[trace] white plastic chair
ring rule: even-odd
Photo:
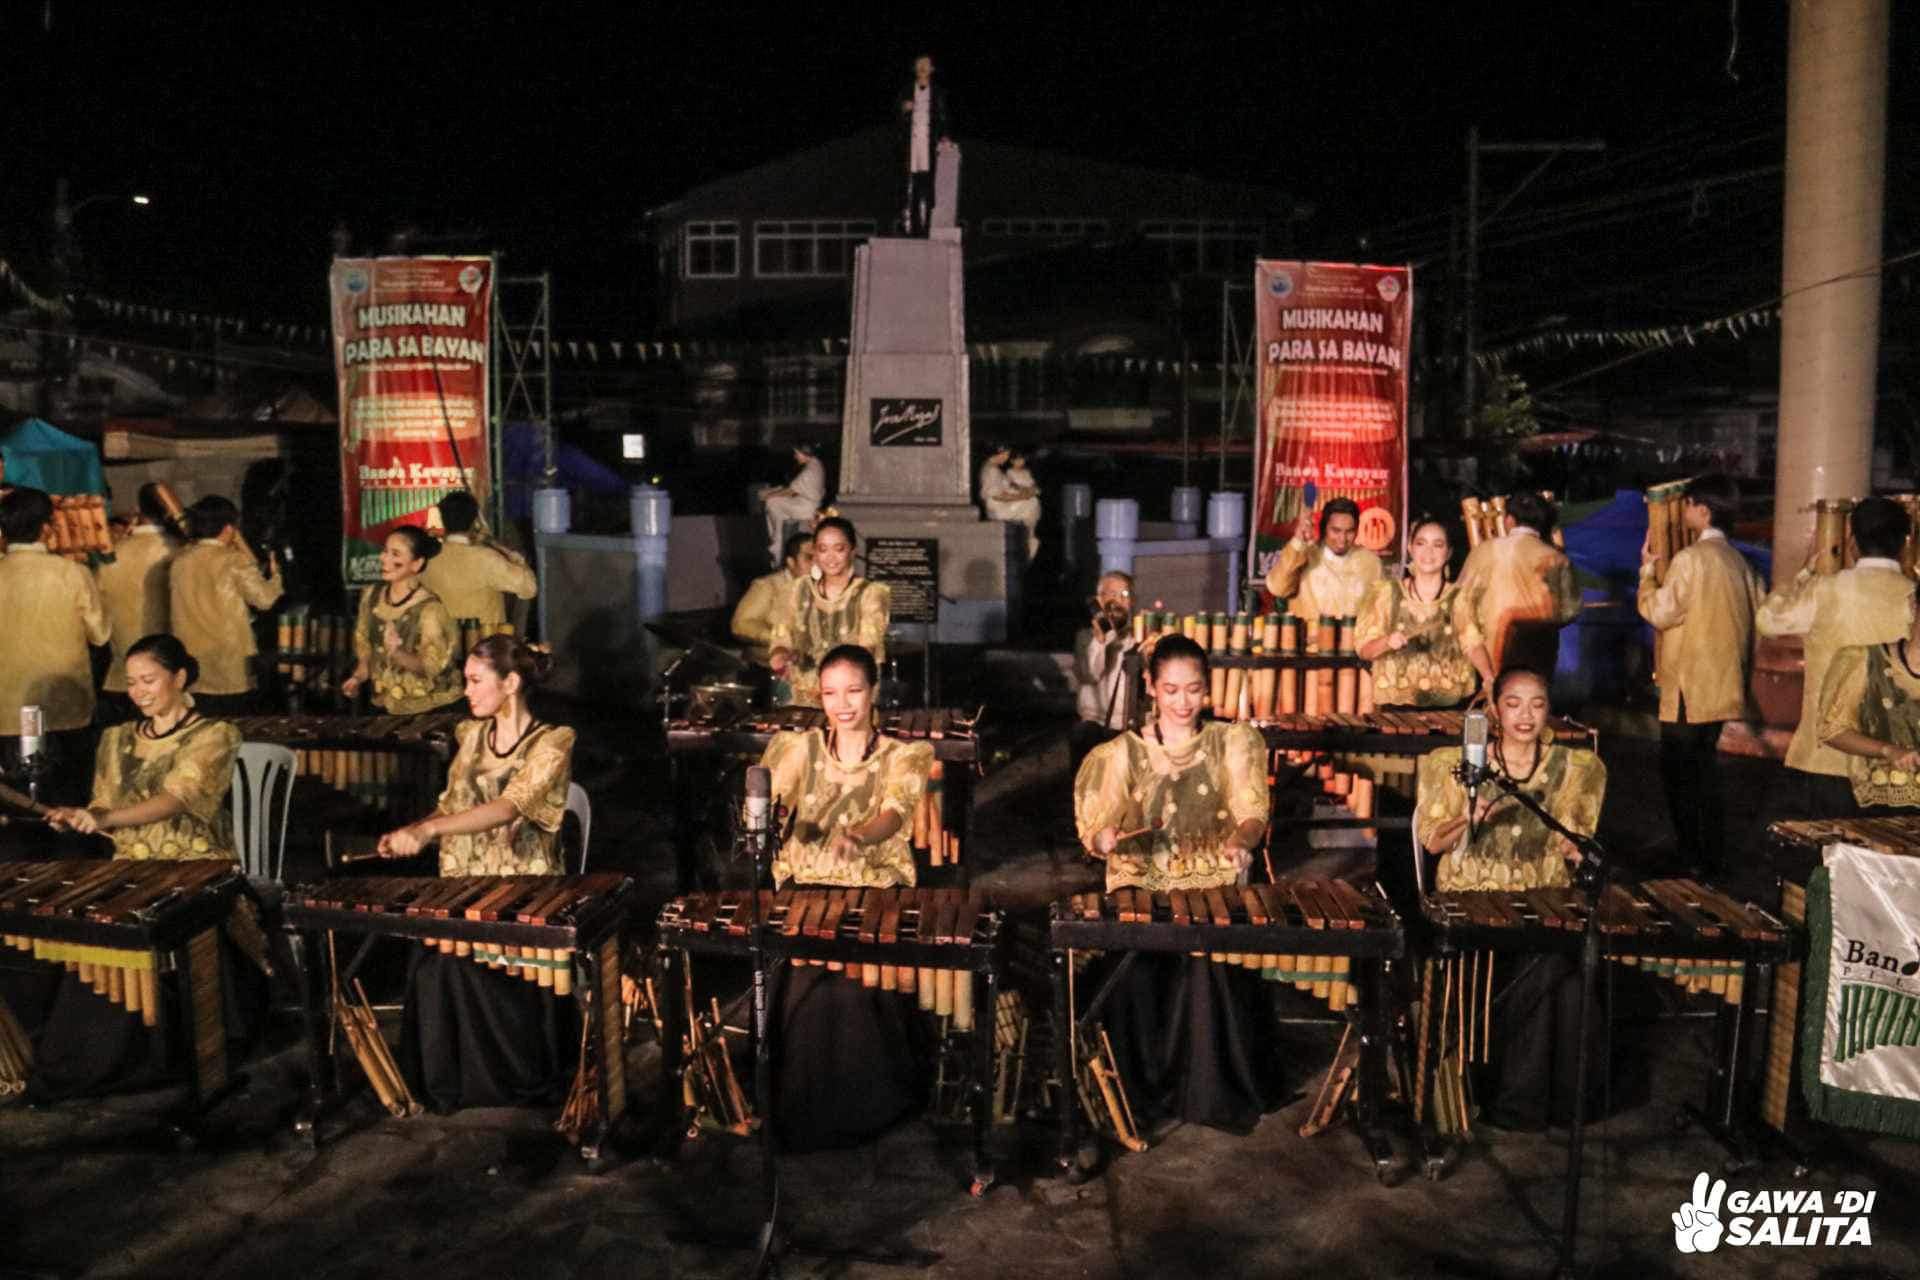
[[[243,743],[237,752],[231,789],[235,841],[243,870],[252,881],[280,882],[296,759],[293,751],[282,745],[263,743]]]
[[[579,783],[570,783],[565,812],[576,817],[580,830],[580,851],[577,871],[583,874],[586,870],[589,848],[592,816],[590,799],[584,788]]]

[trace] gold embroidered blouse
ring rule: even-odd
[[[1143,833],[1125,840],[1107,858],[1106,890],[1132,886],[1153,891],[1218,887],[1236,882],[1239,870],[1221,850],[1240,823],[1252,819],[1266,822],[1270,806],[1264,739],[1251,725],[1211,721],[1185,743],[1170,748],[1133,730],[1096,747],[1082,763],[1074,786],[1076,828],[1082,844],[1091,852],[1096,835],[1105,828]]]
[[[1380,580],[1368,590],[1357,623],[1357,644],[1363,646],[1399,631],[1408,638],[1405,648],[1383,650],[1371,662],[1376,704],[1427,707],[1453,706],[1473,694],[1479,675],[1464,652],[1452,621],[1456,586],[1445,582],[1436,601],[1421,601],[1413,595],[1410,577]]]
[[[794,582],[785,610],[775,617],[769,649],[786,648],[795,655],[784,676],[791,688],[791,705],[820,706],[818,663],[833,647],[853,643],[869,649],[877,663],[884,661],[891,600],[890,587],[855,576],[840,593],[829,600],[810,577]]]
[[[411,597],[398,606],[387,604],[385,586],[377,584],[362,592],[354,633],[355,658],[367,662],[373,688],[373,701],[392,715],[414,714],[445,707],[463,696],[464,680],[456,627],[442,602],[426,587],[417,585]],[[391,662],[385,646],[385,626],[392,621],[399,632],[402,649],[423,661],[424,673],[406,671]]]
[[[1905,668],[1898,644],[1844,647],[1832,658],[1820,697],[1821,717],[1819,738],[1823,746],[1840,732],[1851,731],[1898,747],[1902,752],[1920,748],[1920,679]],[[1845,753],[1849,778],[1856,801],[1863,806],[1920,806],[1920,775],[1883,760]]]
[[[140,859],[204,859],[237,857],[230,818],[225,806],[231,786],[234,759],[241,744],[240,731],[229,721],[201,718],[160,739],[145,738],[137,732],[139,722],[119,723],[105,730],[97,750],[91,808],[121,809],[167,794],[186,807],[174,817],[109,831],[117,857]]]
[[[1467,791],[1454,775],[1463,755],[1459,747],[1434,750],[1421,758],[1418,771],[1416,827],[1423,850],[1440,857],[1434,883],[1442,892],[1566,887],[1573,882],[1566,857],[1539,819],[1508,797],[1477,827],[1470,847],[1463,832],[1455,849],[1434,849],[1431,835],[1448,822],[1467,815]],[[1542,742],[1542,757],[1530,777],[1519,783],[1520,789],[1540,800],[1543,806],[1574,831],[1589,835],[1597,829],[1606,786],[1606,769],[1592,750]]]
[[[794,815],[790,834],[774,857],[773,875],[776,888],[790,879],[803,884],[873,887],[912,886],[917,882],[911,844],[913,816],[926,788],[933,761],[931,744],[881,737],[871,756],[856,764],[844,764],[832,758],[824,730],[778,732],[770,742],[760,762],[772,771],[773,796]],[[830,850],[833,837],[843,830],[863,825],[886,812],[897,813],[902,820],[899,831],[884,841],[862,847],[858,861],[835,857]]]
[[[466,721],[456,728],[458,747],[435,813],[452,816],[503,798],[511,803],[517,814],[505,824],[480,833],[443,835],[440,839],[439,871],[442,876],[501,875],[559,875],[565,872],[558,838],[569,792],[571,755],[576,737],[573,728],[545,724],[532,729],[504,755],[496,754],[488,740],[492,719]]]

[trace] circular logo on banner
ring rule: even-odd
[[[1271,295],[1277,297],[1286,297],[1293,291],[1294,283],[1290,274],[1285,272],[1277,272],[1269,277],[1268,286]]]
[[[1392,514],[1383,507],[1370,507],[1361,512],[1356,537],[1361,545],[1377,554],[1386,550],[1392,543],[1396,530],[1396,522]]]
[[[1398,279],[1392,276],[1382,276],[1377,283],[1377,291],[1384,302],[1393,303],[1399,296],[1401,292],[1401,285]]]
[[[471,294],[476,293],[482,283],[483,277],[482,269],[477,265],[469,265],[460,271],[458,278],[458,282],[461,289]]]
[[[350,294],[357,294],[365,292],[369,286],[369,279],[367,274],[364,270],[355,268],[347,272],[343,282],[345,290]]]

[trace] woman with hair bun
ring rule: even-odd
[[[442,876],[559,875],[565,871],[558,837],[568,795],[575,730],[539,721],[527,705],[527,695],[551,670],[548,648],[498,634],[477,643],[464,666],[466,701],[475,718],[457,728],[458,748],[437,807],[431,815],[381,838],[379,852],[388,857],[412,857],[437,840]],[[565,1089],[578,1057],[578,1028],[573,1003],[523,979],[423,945],[414,954],[403,1016],[399,1063],[410,1090],[441,1113],[465,1106],[515,1105],[555,1100]]]
[[[385,538],[380,558],[381,584],[363,591],[353,635],[357,665],[340,689],[349,699],[370,679],[374,703],[389,714],[408,715],[440,709],[460,699],[462,686],[461,669],[456,657],[459,634],[450,614],[436,595],[419,580],[427,564],[440,551],[440,541],[416,526],[399,526]]]
[[[111,837],[117,857],[179,859],[236,858],[230,819],[225,807],[241,735],[233,723],[200,715],[188,690],[198,678],[199,664],[175,635],[154,633],[130,645],[125,661],[128,695],[143,718],[107,728],[98,746],[90,806],[55,809],[48,821],[59,829]]]
[[[107,728],[99,744],[90,806],[52,809],[48,821],[58,829],[111,838],[116,859],[233,860],[236,854],[225,803],[241,738],[233,723],[201,715],[188,691],[198,677],[198,663],[175,635],[154,633],[132,643],[125,658],[129,696],[143,718]],[[165,1083],[169,1054],[162,1028],[146,1029],[140,1015],[101,998],[78,975],[44,963],[24,966],[0,960],[0,999],[32,1037],[35,1061],[26,1083],[29,1100],[47,1101]],[[221,980],[229,995],[229,1055],[237,1062],[265,1007],[266,945],[252,897],[241,894],[222,926]]]
[[[1178,635],[1161,638],[1147,662],[1147,680],[1156,715],[1145,729],[1127,732],[1094,748],[1081,765],[1074,784],[1075,820],[1080,840],[1090,856],[1105,863],[1107,892],[1135,887],[1153,892],[1219,890],[1242,883],[1256,851],[1266,839],[1270,802],[1265,741],[1251,725],[1204,720],[1209,677],[1207,654],[1194,641]],[[1104,1009],[1118,1069],[1136,1112],[1240,1132],[1251,1130],[1277,1093],[1261,1023],[1269,1008],[1260,976],[1201,956],[1139,953]],[[1114,962],[1109,959],[1079,987],[1093,991]]]

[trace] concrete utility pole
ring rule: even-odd
[[[1479,232],[1483,225],[1491,224],[1562,152],[1604,152],[1605,142],[1592,140],[1537,142],[1481,143],[1477,126],[1469,128],[1466,144],[1468,170],[1466,200],[1464,269],[1462,275],[1463,343],[1462,378],[1462,436],[1471,435],[1477,404],[1477,298],[1479,278]],[[1483,220],[1479,214],[1480,182],[1480,155],[1505,153],[1545,154],[1543,159]]]
[[[1821,498],[1859,498],[1870,490],[1878,354],[1890,0],[1791,0],[1790,15],[1782,289],[1781,357],[1773,541],[1774,584],[1788,582],[1805,562],[1813,533],[1812,503]]]

